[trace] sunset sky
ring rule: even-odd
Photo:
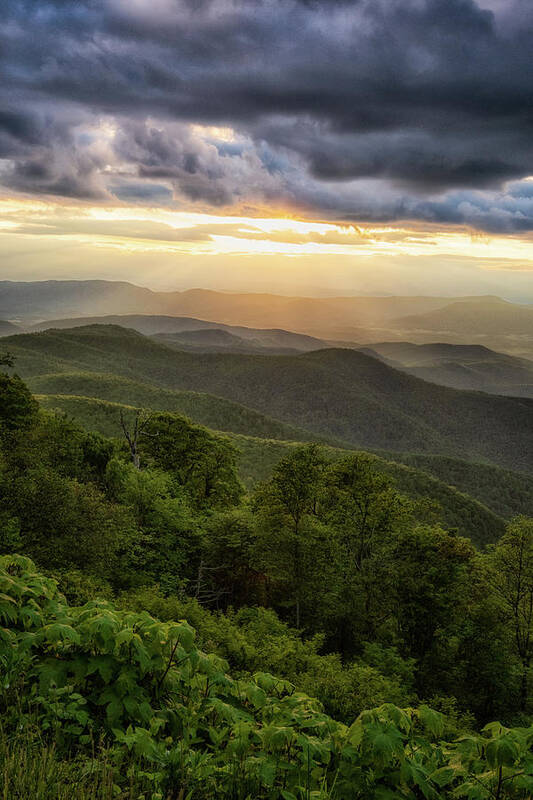
[[[119,279],[164,289],[200,287],[298,294],[494,294],[533,303],[533,4],[528,0],[92,0],[4,0],[0,42],[0,279],[95,278]]]

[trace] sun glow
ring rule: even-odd
[[[50,262],[54,265],[53,277],[75,274],[74,270],[81,264],[92,275],[101,263],[100,274],[106,277],[118,269],[121,277],[142,282],[147,267],[150,281],[159,279],[168,289],[175,285],[220,285],[220,277],[211,279],[205,276],[226,274],[229,267],[243,288],[275,275],[285,278],[293,291],[305,292],[310,276],[318,287],[328,284],[345,292],[363,285],[372,289],[381,279],[381,286],[388,287],[391,279],[379,276],[380,270],[397,280],[398,268],[412,275],[408,262],[423,269],[425,263],[448,270],[453,260],[457,274],[470,288],[476,274],[492,290],[490,274],[513,271],[518,280],[533,270],[533,240],[531,235],[499,236],[480,235],[464,228],[422,225],[414,223],[384,224],[343,224],[332,221],[300,218],[284,213],[261,216],[229,215],[135,205],[104,205],[5,197],[0,199],[0,249],[5,263],[37,264],[44,254],[50,275]],[[435,281],[428,270],[423,280],[431,293]],[[408,277],[409,290],[419,291],[414,277]],[[4,269],[4,277],[18,277]]]

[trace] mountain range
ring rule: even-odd
[[[238,352],[258,352],[267,351],[284,352],[311,351],[329,346],[328,342],[318,338],[279,329],[260,329],[238,326],[187,317],[179,317],[164,315],[133,314],[131,315],[110,315],[95,317],[84,317],[61,319],[44,321],[31,326],[31,330],[40,331],[52,328],[61,329],[80,327],[93,324],[111,324],[135,330],[142,334],[160,336],[167,344],[208,350],[213,349],[234,350]]]
[[[438,297],[290,297],[268,294],[227,293],[203,289],[167,292],[158,292],[123,282],[101,281],[65,281],[19,282],[2,281],[0,285],[0,318],[27,328],[54,320],[57,327],[71,327],[79,322],[76,318],[133,315],[192,318],[219,326],[277,330],[299,333],[342,346],[386,341],[439,342],[462,344],[479,344],[519,356],[533,358],[533,307],[509,302],[493,296],[452,298]],[[177,332],[163,328],[144,332],[161,333]],[[88,319],[92,321],[120,321]]]
[[[0,318],[38,322],[60,316],[92,316],[108,314],[156,314],[199,317],[233,325],[282,328],[307,332],[308,328],[320,327],[330,330],[352,328],[402,316],[429,312],[450,303],[452,299],[429,297],[341,297],[333,298],[291,297],[271,294],[229,293],[203,289],[164,292],[152,290],[125,282],[97,280],[82,281],[49,281],[27,282],[0,281]]]
[[[17,335],[4,340],[6,349],[15,354],[17,369],[23,377],[85,372],[110,373],[173,390],[202,392],[226,399],[305,431],[354,446],[405,452],[435,453],[490,462],[513,469],[528,471],[533,470],[533,400],[457,390],[426,382],[356,350],[329,349],[291,355],[261,355],[214,353],[192,353],[176,350],[134,331],[115,326],[94,325],[70,330],[51,330],[39,333]]]
[[[419,345],[408,342],[381,342],[364,347],[362,351],[380,358],[392,367],[406,371],[410,374],[431,382],[459,389],[469,389],[488,392],[495,394],[533,397],[533,361],[496,352],[482,345],[457,345],[442,343],[423,344]]]

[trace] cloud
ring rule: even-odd
[[[286,205],[314,214],[348,219],[418,219],[472,225],[490,231],[533,230],[533,214],[523,179],[533,173],[533,120],[531,113],[533,6],[525,0],[196,0],[42,0],[6,0],[0,39],[0,136],[1,182],[19,191],[96,199],[188,203],[214,207]],[[209,131],[213,128],[231,129],[233,140]]]

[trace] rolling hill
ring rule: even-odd
[[[179,349],[197,350],[204,352],[241,352],[245,353],[280,352],[275,349],[265,348],[259,345],[255,346],[252,342],[243,339],[222,329],[214,328],[207,328],[194,331],[185,331],[174,333],[157,334],[155,338],[164,344]],[[288,348],[286,352],[298,352]]]
[[[312,438],[328,441],[327,437],[318,437],[311,432],[279,421],[246,407],[223,398],[199,392],[170,390],[116,375],[97,373],[54,373],[28,378],[27,383],[34,393],[42,396],[61,397],[64,410],[78,418],[79,398],[99,400],[162,411],[169,411],[184,414],[199,424],[222,431],[249,435],[262,438],[298,441],[308,441]],[[68,403],[72,403],[72,409],[67,408]],[[116,425],[116,416],[111,424]],[[102,431],[113,435],[112,431]]]
[[[498,515],[508,519],[518,515],[533,516],[533,485],[529,476],[490,465],[470,462],[439,455],[379,453],[386,459],[392,459],[426,472],[449,486],[458,488],[462,492],[477,499]]]
[[[469,389],[499,394],[533,398],[533,361],[493,351],[481,345],[457,345],[442,343],[424,344],[420,345],[407,342],[384,342],[370,345],[364,352],[375,354],[386,361],[389,365],[431,382],[460,389]]]
[[[23,377],[31,378],[48,373],[89,371],[112,373],[168,389],[205,392],[240,404],[288,424],[359,447],[401,452],[436,453],[455,457],[492,462],[508,468],[529,471],[533,470],[533,400],[499,397],[483,393],[461,391],[428,383],[392,368],[376,359],[354,350],[324,350],[289,356],[267,356],[220,354],[194,354],[173,350],[133,331],[111,326],[89,326],[79,329],[20,335],[6,339],[6,347],[17,357],[17,369]]]
[[[21,329],[17,326],[12,323],[5,320],[0,320],[0,337],[3,337],[13,335],[21,331]]]
[[[308,431],[284,424],[222,398],[200,393],[172,391],[117,376],[98,373],[82,373],[78,374],[58,373],[29,378],[30,387],[38,394],[43,405],[48,408],[56,408],[78,420],[87,427],[112,436],[117,435],[118,411],[119,406],[134,406],[181,413],[198,423],[231,435],[244,437],[239,446],[242,453],[243,473],[247,481],[262,480],[285,453],[288,442],[322,441],[320,437]],[[533,515],[533,484],[528,476],[491,465],[470,462],[446,456],[379,452],[386,461],[394,461],[424,472],[474,498],[502,517],[509,518],[518,514]],[[339,442],[335,447],[335,453],[348,447]]]
[[[219,337],[218,346],[246,348],[250,351],[274,350],[282,352],[310,351],[328,346],[326,342],[318,338],[279,329],[261,329],[227,325],[189,317],[177,317],[165,315],[131,314],[133,315],[111,315],[96,317],[85,317],[51,320],[34,325],[30,330],[41,331],[52,328],[65,329],[85,326],[91,324],[111,324],[135,330],[146,335],[157,335],[168,338],[169,343],[181,343],[192,346],[197,345],[209,348],[217,345],[216,339],[210,342],[209,337],[213,335],[205,332],[217,330],[228,335]]]
[[[124,282],[93,280],[83,281],[0,282],[0,317],[29,324],[57,318],[128,314],[184,316],[216,321],[227,325],[296,331],[321,338],[366,342],[398,337],[384,335],[383,331],[405,327],[417,316],[435,313],[459,300],[462,304],[481,304],[486,300],[478,297],[451,298],[415,296],[397,297],[290,297],[270,294],[221,292],[204,289],[181,291],[159,292]],[[489,303],[498,298],[485,298]]]
[[[533,357],[533,306],[513,304],[498,298],[480,298],[476,300],[452,302],[440,308],[419,314],[401,317],[390,323],[389,327],[399,333],[406,334],[404,338],[412,339],[415,334],[417,342],[435,340],[453,343],[469,343],[482,344],[497,350],[503,350],[513,354]]]
[[[502,535],[505,523],[503,518],[496,514],[483,504],[421,470],[385,459],[378,456],[373,456],[379,469],[390,474],[399,490],[416,500],[430,500],[436,505],[426,513],[431,517],[435,515],[449,527],[455,527],[481,546],[495,541]],[[85,428],[108,436],[121,437],[120,411],[127,415],[135,410],[132,406],[88,397],[57,395],[37,395],[40,404],[49,410],[66,414],[82,424]],[[301,442],[268,439],[229,433],[225,433],[240,453],[239,468],[241,478],[250,488],[258,481],[267,479],[277,462]],[[354,451],[326,446],[325,451],[329,458],[336,459],[349,455]],[[422,511],[423,518],[426,512]]]

